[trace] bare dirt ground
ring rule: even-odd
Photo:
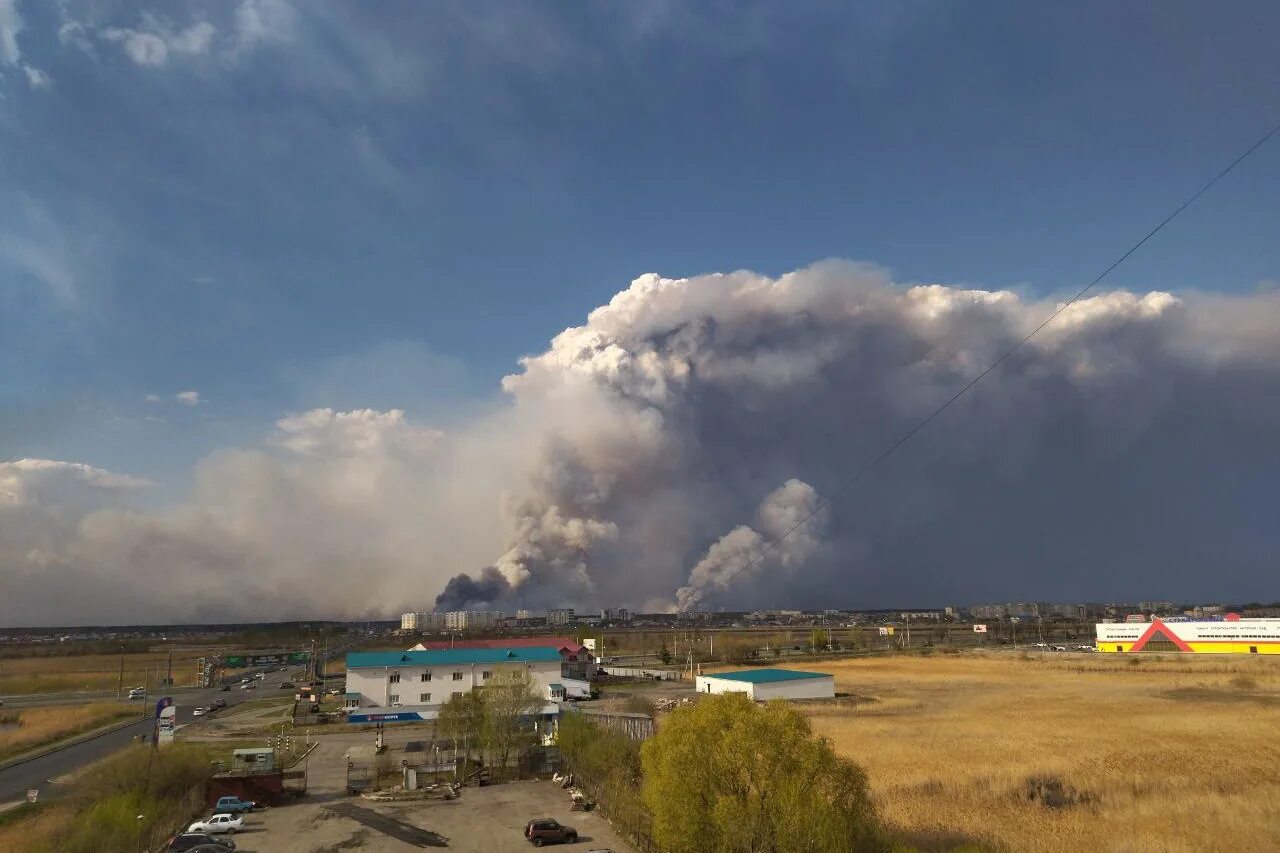
[[[249,817],[246,829],[236,836],[237,850],[246,853],[322,853],[349,851],[376,853],[441,848],[469,853],[505,853],[532,849],[521,833],[528,820],[541,817],[554,818],[577,829],[580,841],[566,850],[608,849],[617,853],[634,853],[634,848],[622,840],[599,812],[570,812],[568,793],[551,781],[528,781],[465,789],[456,801],[431,800],[400,803],[373,802],[344,794],[347,749],[373,741],[370,733],[355,733],[325,737],[308,760],[308,795],[296,804],[269,809]],[[388,733],[391,760],[398,765],[396,753],[406,740],[423,738],[423,732],[397,731]]]
[[[297,804],[271,809],[251,817],[246,831],[236,836],[237,850],[246,853],[325,853],[354,850],[378,853],[438,848],[475,853],[523,853],[531,848],[522,834],[525,823],[534,817],[552,817],[579,830],[579,842],[566,848],[581,851],[603,848],[619,853],[634,853],[600,814],[570,812],[568,794],[550,781],[524,781],[479,788],[466,788],[459,799],[448,801],[429,800],[406,803],[376,803],[349,796],[310,796]]]

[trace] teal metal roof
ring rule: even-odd
[[[833,677],[829,674],[772,668],[711,673],[704,676],[721,679],[759,684],[795,680]]]
[[[563,692],[564,688],[562,684],[556,683],[549,683],[549,689],[554,692]]]
[[[394,652],[353,652],[346,655],[347,668],[451,665],[538,662],[561,662],[559,650],[553,647],[526,647],[522,648],[474,648]]]

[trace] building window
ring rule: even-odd
[[[482,671],[482,679],[487,680],[491,679],[493,674],[492,671]]]
[[[459,671],[455,671],[452,675],[452,680],[457,681],[461,681],[463,678],[463,673]]]
[[[389,698],[389,703],[393,705],[399,703],[401,697],[397,694],[390,694],[388,698]]]
[[[420,703],[429,703],[431,700],[431,693],[421,693],[419,697]]]
[[[431,671],[426,671],[422,673],[420,678],[421,682],[427,682],[431,681]]]
[[[451,694],[451,695],[453,699],[458,699],[463,695],[461,691],[456,691]]]
[[[395,684],[400,682],[400,673],[396,672],[390,674],[389,679],[389,683]]]

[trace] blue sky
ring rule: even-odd
[[[499,378],[644,271],[673,276],[746,268],[774,274],[834,256],[884,264],[899,281],[936,281],[1054,293],[1086,281],[1280,117],[1280,64],[1273,44],[1280,11],[1274,4],[776,3],[376,3],[0,3],[0,457],[71,459],[154,479],[170,498],[209,450],[250,441],[284,413],[319,406],[405,408],[423,421],[447,423],[495,396]],[[1120,270],[1110,283],[1130,288],[1251,292],[1280,280],[1279,153],[1265,150]]]

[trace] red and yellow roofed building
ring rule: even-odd
[[[1100,623],[1096,625],[1096,647],[1098,651],[1110,653],[1155,652],[1254,654],[1280,654],[1280,618],[1241,619],[1237,614],[1228,614],[1225,618],[1214,620],[1159,619],[1153,616],[1150,622]]]

